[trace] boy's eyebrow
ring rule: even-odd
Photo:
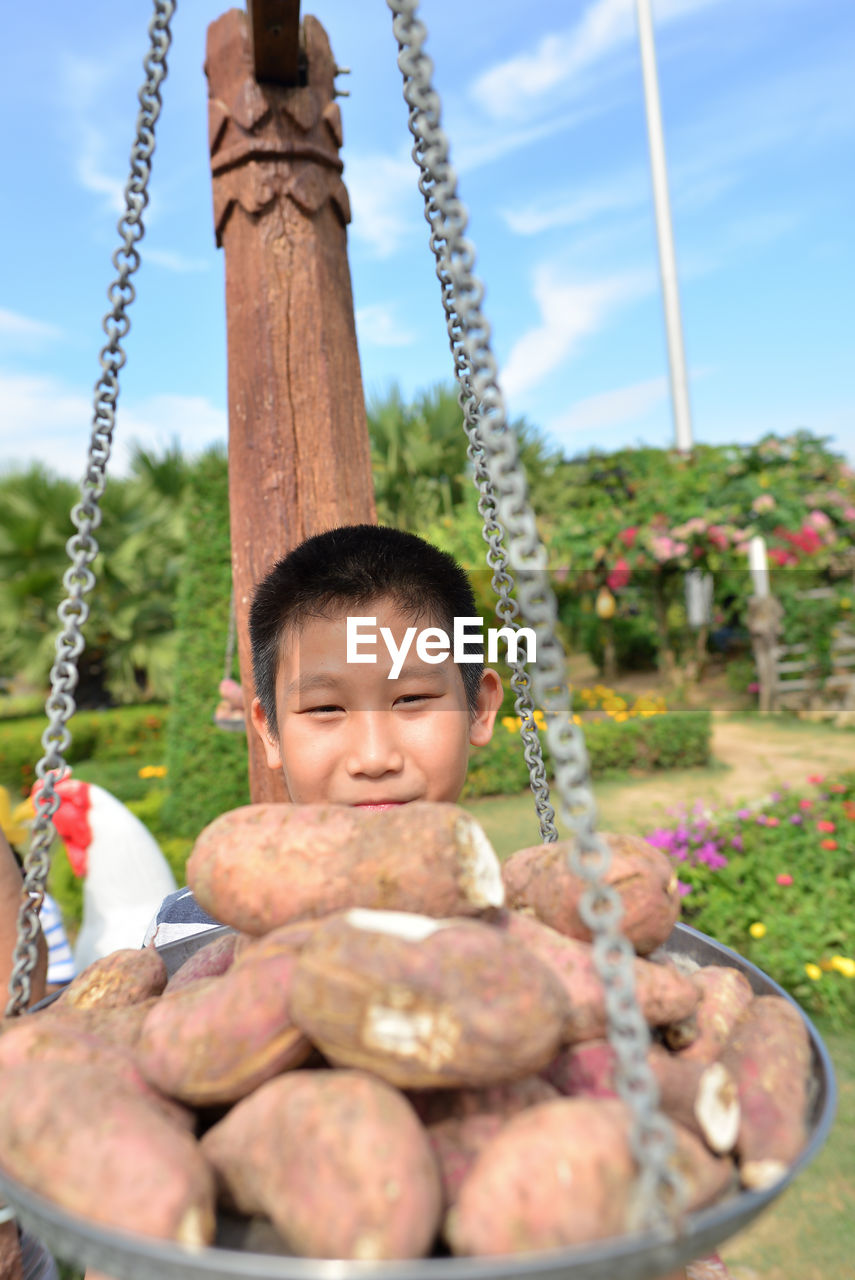
[[[333,673],[319,672],[314,674],[295,677],[285,689],[285,696],[290,697],[295,694],[304,695],[322,689],[338,690],[342,684],[341,677]],[[443,683],[442,665],[420,664],[410,664],[402,668],[396,680],[421,679],[437,684]]]
[[[435,683],[442,683],[443,668],[444,664],[431,665],[419,663],[403,666],[396,680],[417,679],[427,678]]]
[[[289,683],[285,691],[286,696],[290,696],[296,693],[304,694],[322,688],[339,689],[341,682],[339,677],[330,673],[319,672],[312,675],[299,676]]]

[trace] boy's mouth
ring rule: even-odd
[[[375,811],[390,809],[408,803],[407,801],[382,801],[380,802],[360,802],[353,806]]]

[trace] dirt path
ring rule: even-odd
[[[784,785],[807,787],[807,775],[832,773],[855,767],[855,732],[799,722],[732,719],[718,715],[714,717],[712,747],[714,762],[709,768],[678,770],[595,781],[594,790],[601,829],[644,833],[667,821],[668,811],[699,802],[714,810],[733,810],[743,802],[762,799]],[[503,855],[537,840],[530,797],[513,796],[472,801],[467,805],[479,818],[498,851]]]
[[[829,727],[792,722],[743,721],[715,717],[713,725],[712,748],[714,763],[712,769],[679,771],[644,776],[628,781],[598,783],[595,788],[604,819],[611,816],[623,826],[641,829],[658,820],[663,811],[686,802],[702,800],[712,808],[735,807],[739,802],[760,799],[784,785],[798,787],[807,785],[807,776],[855,768],[855,734]]]

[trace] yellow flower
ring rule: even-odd
[[[572,718],[574,723],[578,725],[582,724],[582,719],[578,714],[574,714]]]
[[[517,729],[519,725],[519,721],[513,716],[503,716],[501,723],[509,733],[514,733]]]
[[[838,955],[831,957],[830,966],[844,977],[855,978],[855,959],[849,957]]]
[[[813,981],[818,981],[822,975],[822,969],[816,964],[812,963],[808,963],[804,965],[806,975]]]
[[[764,923],[758,921],[751,924],[749,928],[749,932],[752,937],[756,939],[761,939],[767,934],[767,929]]]
[[[614,716],[615,722],[625,722],[628,718],[628,714],[624,711],[618,711]]]
[[[850,597],[842,597],[839,602],[840,610],[848,610],[852,607]]]
[[[166,776],[167,772],[166,766],[160,765],[150,765],[141,767],[138,771],[139,778],[161,778]]]

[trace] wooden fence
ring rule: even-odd
[[[815,656],[815,648],[805,643],[775,646],[775,683],[772,699],[772,711],[784,707],[799,709],[826,703],[829,711],[855,712],[855,631],[838,625],[831,637],[830,650],[830,671],[823,672]],[[805,600],[824,597],[833,593],[821,588],[803,593]]]

